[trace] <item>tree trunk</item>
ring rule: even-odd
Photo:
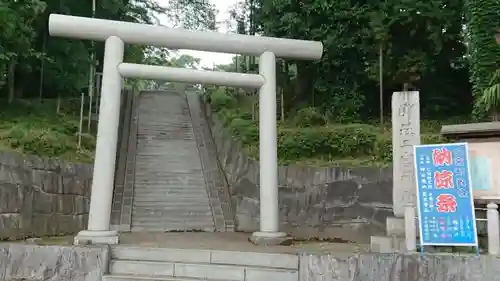
[[[312,71],[310,64],[306,62],[297,62],[297,74],[295,84],[295,96],[291,104],[301,104],[306,103],[310,105],[314,106],[314,101],[313,92],[312,81],[314,74]]]
[[[10,104],[14,101],[15,97],[15,73],[17,61],[14,57],[9,64],[8,73],[8,103]]]

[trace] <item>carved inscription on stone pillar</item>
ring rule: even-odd
[[[412,203],[416,204],[416,189],[413,154],[413,146],[420,144],[420,115],[419,92],[414,91],[408,92],[395,92],[392,96],[392,123],[393,165],[393,209],[396,217],[403,217],[406,203]]]

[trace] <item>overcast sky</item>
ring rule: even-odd
[[[230,63],[234,55],[230,54],[217,53],[196,51],[186,50],[181,50],[181,53],[190,55],[201,59],[201,66],[206,67],[212,68],[214,64],[226,64]],[[214,4],[219,11],[219,13],[217,16],[217,21],[223,21],[229,19],[228,8],[237,3],[238,0],[210,0],[210,2]],[[161,24],[169,25],[168,22],[168,18],[160,16]],[[159,4],[164,6],[168,4],[168,0],[156,0]],[[227,27],[223,25],[219,27],[219,32],[227,32]]]

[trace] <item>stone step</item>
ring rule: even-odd
[[[135,181],[135,186],[139,188],[164,189],[170,187],[178,188],[182,188],[186,185],[186,188],[197,188],[200,190],[205,190],[205,180],[201,177],[197,177],[178,175],[173,174],[169,175],[162,174],[160,175],[156,175],[153,173],[149,174],[145,174],[135,175],[136,183]]]
[[[200,214],[204,213],[209,214],[211,211],[211,209],[207,207],[194,209],[192,208],[170,206],[166,205],[158,207],[156,206],[148,206],[140,207],[133,205],[133,214],[137,217],[151,216],[155,214],[160,214],[165,217],[181,216],[186,217],[191,217],[195,214]]]
[[[163,262],[180,263],[205,263],[263,267],[282,269],[289,269],[294,270],[298,269],[299,260],[297,255],[293,254],[271,253],[250,252],[219,250],[187,249],[147,247],[116,245],[111,247],[111,258],[121,260],[137,260]]]
[[[198,195],[191,195],[191,196],[183,194],[181,195],[169,194],[167,191],[163,194],[158,194],[144,195],[146,194],[138,195],[134,195],[134,200],[138,202],[178,202],[182,204],[194,204],[198,203],[203,204],[201,203],[207,204],[208,202],[206,196]],[[160,196],[164,197],[159,200]],[[190,207],[189,205],[185,207]]]
[[[197,224],[203,224],[210,225],[213,223],[213,219],[212,214],[200,215],[194,215],[175,213],[170,213],[168,216],[164,215],[160,215],[157,213],[145,213],[135,212],[132,218],[139,219],[141,224],[148,223],[174,223]]]
[[[167,180],[163,180],[163,183],[152,183],[144,180],[135,183],[134,190],[136,194],[153,193],[159,193],[167,191],[178,192],[185,192],[188,194],[197,192],[201,194],[206,194],[206,190],[204,184],[200,182],[195,182],[187,184],[184,182],[170,180],[166,179]]]
[[[205,182],[204,178],[190,177],[178,176],[173,174],[171,175],[163,175],[157,176],[153,174],[146,175],[145,173],[141,175],[136,175],[135,187],[143,189],[159,189],[174,188],[178,189],[189,188],[196,188],[199,190],[205,190]]]
[[[176,201],[171,201],[169,202],[153,202],[149,204],[133,204],[132,207],[136,210],[146,211],[149,210],[151,211],[156,210],[161,211],[168,212],[176,210],[188,211],[199,212],[210,210],[209,206],[205,204],[197,204],[193,206],[186,206],[185,203]]]
[[[176,217],[171,216],[167,217],[153,216],[147,216],[137,215],[133,214],[132,217],[134,226],[145,226],[149,225],[154,226],[161,226],[163,229],[165,225],[169,228],[171,223],[174,227],[171,229],[180,229],[177,227],[181,226],[188,227],[185,229],[203,229],[207,227],[211,227],[213,224],[213,216],[199,217],[192,217],[188,216]],[[192,224],[192,228],[190,227]]]
[[[148,168],[145,171],[141,170],[137,170],[135,173],[136,176],[146,176],[150,174],[154,174],[171,175],[175,175],[179,177],[185,176],[186,177],[193,177],[193,173],[197,173],[203,170],[201,167],[192,167],[194,166],[187,163],[182,163],[178,162],[178,165],[171,165],[175,162],[171,162],[169,165],[169,169],[167,170],[163,167],[157,164],[153,163],[144,164],[136,165],[136,167],[141,168]],[[163,163],[166,161],[162,161],[162,165]]]
[[[178,202],[178,204],[183,204],[187,202],[199,203],[208,202],[206,196],[205,192],[205,196],[201,195],[195,195],[175,193],[170,193],[166,191],[165,192],[153,194],[147,195],[149,194],[140,194],[142,195],[135,194],[134,197],[137,202],[174,202]]]
[[[188,203],[197,204],[195,203],[204,204],[208,204],[208,198],[205,192],[205,196],[201,195],[194,195],[174,193],[162,192],[164,193],[158,193],[150,195],[144,194],[138,195],[134,193],[134,202],[141,202],[146,203],[150,202],[153,203],[157,202],[161,203],[162,202],[167,202],[176,204],[181,205]]]
[[[178,205],[191,204],[208,204],[207,198],[199,195],[193,196],[178,195],[166,193],[162,195],[149,195],[151,196],[145,195],[135,196],[133,201],[140,203],[139,206],[143,203],[167,203],[167,205],[174,204]],[[186,206],[188,208],[192,206]],[[162,198],[158,196],[164,197]]]
[[[166,276],[188,278],[196,278],[212,280],[237,281],[298,281],[298,270],[287,270],[272,268],[268,268],[240,265],[229,265],[205,263],[184,263],[162,262],[149,261],[127,260],[112,260],[110,264],[110,274],[117,274],[148,275],[153,273],[157,276]]]
[[[135,175],[136,180],[135,185],[137,188],[141,188],[162,189],[170,187],[181,188],[185,185],[188,187],[198,188],[200,190],[204,190],[205,182],[203,178],[199,178],[187,177],[173,175],[169,176],[167,175],[155,176],[151,174],[142,174],[140,175]]]
[[[104,275],[102,280],[105,281],[227,281],[225,280],[219,280],[211,279],[209,280],[205,278],[201,279],[202,278],[189,278],[171,277],[163,276],[165,277],[160,277],[133,275]]]
[[[185,200],[183,201],[170,199],[168,200],[159,201],[159,200],[155,201],[135,200],[131,206],[137,210],[163,210],[167,211],[172,209],[179,210],[192,210],[195,212],[197,212],[211,209],[208,204],[207,200]]]
[[[162,232],[160,233],[169,232],[187,232],[191,231],[210,232],[215,232],[215,226],[211,225],[193,225],[179,224],[171,223],[167,225],[149,224],[138,224],[132,223],[131,230],[133,232]]]
[[[161,216],[153,214],[147,215],[143,213],[138,214],[133,212],[132,219],[136,220],[133,225],[142,225],[149,224],[154,225],[160,223],[171,223],[188,225],[192,224],[193,225],[207,225],[209,226],[213,224],[213,219],[212,215],[200,216],[178,215]]]
[[[191,163],[191,165],[178,159],[172,159],[172,157],[178,157],[174,155],[169,158],[160,155],[153,160],[153,158],[149,159],[144,158],[139,160],[137,166],[140,167],[149,167],[153,168],[160,169],[164,172],[168,172],[173,171],[180,174],[185,173],[192,171],[197,171],[201,170],[201,165]],[[164,164],[168,164],[168,169],[166,169]]]
[[[189,180],[194,181],[198,180],[199,182],[204,184],[203,178],[201,175],[202,171],[201,168],[197,170],[190,171],[189,173],[175,172],[159,170],[154,170],[147,167],[138,167],[143,170],[135,172],[136,178],[140,180],[155,182],[157,181],[160,182],[167,180],[171,180],[184,181]],[[187,169],[180,167],[183,172]]]
[[[185,192],[186,194],[195,193],[197,192],[201,194],[206,194],[204,187],[200,187],[200,185],[184,185],[172,183],[162,184],[152,184],[148,182],[137,182],[134,189],[136,194],[158,193],[162,193],[166,192],[171,191],[175,193]]]
[[[156,161],[154,162],[161,160],[165,161],[169,161],[173,163],[178,162],[180,162],[179,159],[173,158],[170,156],[175,156],[173,157],[180,156],[186,156],[187,153],[192,153],[194,149],[198,149],[195,147],[178,148],[176,147],[177,151],[174,153],[163,154],[158,152],[156,148],[156,155],[153,149],[151,151],[149,156],[147,151],[141,151],[141,154],[136,155],[136,160],[139,160],[139,162],[151,160]],[[155,164],[153,163],[140,163],[141,165],[150,164]],[[148,147],[154,146],[152,144],[148,144]]]
[[[184,181],[166,179],[162,179],[155,182],[151,182],[147,180],[140,180],[135,182],[135,190],[138,190],[142,192],[155,191],[166,191],[164,190],[180,191],[193,192],[198,191],[200,192],[205,191],[205,187],[201,180],[196,181],[189,181],[189,185]]]
[[[205,189],[205,184],[200,181],[189,181],[187,185],[185,180],[184,182],[178,180],[162,179],[157,182],[158,183],[152,182],[147,181],[149,180],[141,180],[135,183],[134,190],[138,190],[141,192],[158,192],[171,190],[174,191],[199,192],[204,193]]]
[[[152,184],[148,182],[141,182],[140,185],[136,185],[134,189],[136,192],[136,194],[146,193],[150,193],[170,191],[175,192],[173,193],[180,192],[185,192],[186,194],[195,193],[206,194],[204,185],[178,185],[171,183],[173,182],[162,184]]]
[[[152,187],[154,188],[159,187],[167,187],[171,185],[176,185],[180,187],[185,185],[189,187],[192,186],[202,189],[205,184],[204,178],[198,177],[186,176],[182,175],[158,173],[158,175],[154,173],[143,173],[135,175],[136,181],[135,186]]]
[[[195,208],[177,208],[174,206],[147,207],[141,207],[133,206],[133,210],[135,215],[138,216],[152,212],[157,213],[161,213],[169,216],[186,214],[189,216],[190,213],[195,214],[199,214],[204,213],[211,214],[211,210],[205,207]]]
[[[135,167],[139,167],[151,169],[151,171],[147,170],[145,171],[141,170],[137,170],[135,173],[139,175],[147,173],[155,173],[162,172],[166,174],[173,174],[182,175],[186,174],[187,175],[198,172],[202,170],[201,166],[197,165],[189,164],[190,161],[182,162],[175,160],[170,159],[170,160],[159,161],[160,159],[156,159],[159,163],[140,163]],[[144,160],[144,162],[149,161],[154,161],[152,160]],[[168,170],[165,169],[165,166],[168,166]]]

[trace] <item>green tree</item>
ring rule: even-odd
[[[483,107],[486,100],[493,100],[488,98],[482,99],[481,97],[485,90],[489,87],[492,76],[498,68],[500,64],[500,48],[495,41],[495,36],[500,27],[500,2],[495,0],[467,0],[467,33],[470,61],[470,80],[473,86],[473,91],[476,103],[476,114],[480,116],[484,114],[485,108]]]
[[[104,43],[97,41],[93,48],[92,43],[84,40],[70,40],[52,37],[48,33],[48,18],[51,13],[67,14],[88,17],[92,17],[92,1],[81,2],[68,0],[28,0],[26,1],[0,1],[0,25],[2,29],[0,36],[0,97],[8,98],[10,102],[16,98],[39,96],[43,89],[43,97],[49,98],[58,96],[65,97],[78,95],[88,86],[89,68],[90,63],[96,64],[98,73],[102,68],[102,64],[96,63],[103,60]],[[176,0],[165,7],[160,7],[156,0],[126,0],[122,1],[110,0],[97,0],[95,16],[99,18],[151,24],[159,24],[157,16],[163,14],[172,16],[171,21],[186,28],[213,29],[215,25],[215,16],[217,12],[214,7],[206,2],[201,3],[189,0]],[[164,62],[170,55],[170,50],[140,46],[126,46],[125,57],[127,61],[139,63],[149,63],[156,59]],[[96,61],[91,61],[90,55],[94,50],[96,54]],[[185,13],[184,17],[172,17],[180,14]],[[179,11],[180,6],[183,10]]]

